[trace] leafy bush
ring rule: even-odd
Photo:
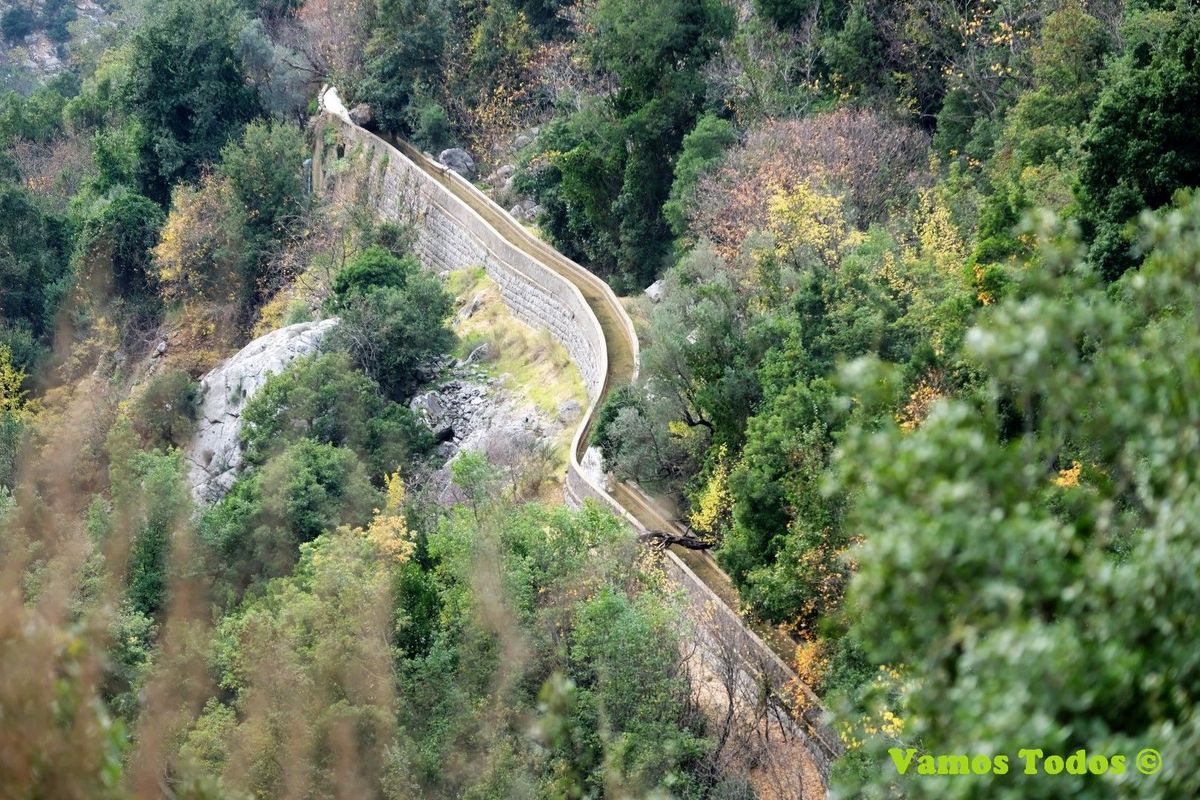
[[[17,415],[9,411],[0,411],[0,490],[11,490],[15,484],[21,439],[25,428],[23,420]]]
[[[70,37],[69,24],[77,18],[77,10],[74,0],[45,0],[42,10],[41,24],[47,35],[53,42],[66,42]]]
[[[66,291],[70,278],[68,270],[70,241],[66,220],[52,209],[47,200],[19,185],[0,181],[0,285],[5,289],[0,294],[0,318],[11,327],[27,326],[35,338],[40,339],[50,330],[59,304]]]
[[[1170,13],[1169,22],[1157,43],[1139,43],[1110,65],[1102,80],[1104,86],[1092,112],[1083,143],[1084,159],[1078,174],[1086,221],[1093,240],[1090,257],[1108,279],[1115,279],[1135,264],[1131,223],[1143,208],[1158,208],[1168,203],[1179,188],[1200,185],[1200,154],[1194,146],[1193,116],[1200,99],[1200,10],[1182,3]]]
[[[232,0],[172,0],[153,9],[142,24],[134,31],[129,44],[128,76],[121,88],[122,108],[137,119],[136,142],[139,191],[164,205],[178,180],[195,181],[205,166],[216,161],[221,150],[242,126],[260,113],[262,107],[256,89],[248,83],[236,49],[243,15]]]
[[[242,413],[243,427],[241,436],[246,462],[251,465],[262,465],[272,455],[301,437],[353,450],[368,464],[372,476],[379,477],[409,463],[432,447],[432,436],[407,407],[388,401],[382,397],[377,383],[352,367],[349,356],[342,351],[295,360],[282,374],[272,376],[247,403]]]
[[[252,251],[247,257],[256,266],[249,283],[258,284],[261,277],[261,263],[284,236],[289,225],[295,224],[305,204],[305,181],[301,167],[306,150],[303,134],[295,124],[281,122],[253,122],[246,126],[240,139],[222,148],[218,172],[228,180],[233,195],[243,210],[247,242]]]
[[[411,109],[412,120],[411,124],[413,141],[425,150],[436,153],[450,144],[452,137],[449,119],[444,108],[433,100],[423,100]]]
[[[903,676],[881,669],[857,712],[847,708],[841,718],[863,743],[860,753],[871,765],[885,764],[896,737],[864,734],[885,707],[903,721],[904,734],[931,752],[1013,752],[1033,740],[1048,753],[1136,752],[1149,741],[1162,744],[1162,767],[1147,795],[1191,797],[1200,792],[1200,777],[1187,764],[1191,746],[1170,733],[1195,726],[1197,674],[1189,668],[1195,652],[1190,616],[1200,599],[1199,485],[1200,453],[1191,443],[1200,411],[1200,340],[1197,329],[1200,204],[1193,200],[1144,227],[1145,240],[1157,245],[1140,269],[1111,287],[1090,267],[1075,232],[1051,226],[1038,229],[1043,268],[1022,271],[1018,290],[983,314],[967,341],[968,352],[992,379],[978,393],[945,401],[914,431],[879,417],[854,425],[843,441],[836,474],[840,486],[857,498],[847,526],[862,540],[848,555],[857,566],[847,600],[853,635],[873,665],[906,663]],[[1053,787],[963,776],[963,796],[1109,798],[1115,791],[1108,777],[1084,773]],[[908,798],[941,797],[945,793],[924,780],[898,780],[894,770],[873,767],[841,788],[852,797],[894,793],[897,781]],[[873,406],[874,387],[894,379],[879,364],[859,364],[845,374],[845,392]],[[987,498],[986,507],[962,498]]]
[[[420,269],[420,263],[410,254],[399,258],[383,246],[377,244],[371,246],[350,260],[336,275],[332,287],[334,306],[343,305],[356,295],[360,296],[381,288],[403,288],[409,276]]]
[[[14,5],[6,10],[0,18],[0,33],[8,43],[15,44],[34,31],[37,19],[33,11],[28,7],[21,5]]]
[[[339,304],[342,322],[332,337],[335,343],[348,351],[357,365],[377,382],[391,399],[403,401],[421,384],[418,367],[452,349],[455,339],[446,323],[453,309],[453,300],[444,290],[438,277],[422,270],[408,275],[402,288],[377,288],[363,294],[353,294]]]
[[[709,114],[700,118],[691,132],[684,137],[680,154],[676,161],[669,199],[664,206],[664,214],[674,233],[679,236],[687,231],[687,210],[695,205],[695,192],[701,174],[719,161],[725,150],[736,141],[736,132],[731,122]]]
[[[629,408],[640,409],[640,400],[641,394],[635,386],[621,386],[608,393],[597,411],[594,424],[590,432],[590,445],[598,447],[610,464],[614,464],[620,444],[613,437],[613,425],[622,409]]]
[[[130,410],[131,422],[145,447],[185,446],[192,433],[196,416],[198,397],[198,386],[188,373],[178,369],[171,369],[153,377],[133,400]]]
[[[97,270],[104,271],[96,277],[104,278],[110,273],[115,294],[123,298],[136,299],[153,294],[156,285],[152,254],[165,219],[162,209],[151,200],[126,189],[118,189],[105,201],[100,203],[84,220],[76,243],[76,260],[95,275]]]
[[[186,523],[191,507],[191,498],[185,483],[182,454],[176,451],[170,453],[139,451],[131,420],[122,417],[114,424],[107,437],[106,446],[110,459],[112,506],[108,522],[109,529],[122,531],[130,537],[126,563],[125,578],[127,596],[133,611],[152,617],[165,608],[170,553],[177,530]]]
[[[341,525],[364,525],[379,502],[379,492],[372,487],[364,466],[353,451],[302,438],[268,460],[263,467],[237,482],[229,493],[200,520],[200,533],[226,579],[237,589],[255,578],[285,575],[299,557],[299,545]]]

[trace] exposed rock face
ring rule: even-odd
[[[573,422],[581,416],[582,410],[581,402],[571,399],[561,403],[557,410],[557,420],[565,425]]]
[[[441,151],[437,160],[470,181],[475,176],[476,165],[474,159],[464,150],[460,148],[452,148]]]
[[[503,164],[494,171],[488,180],[494,185],[505,185],[509,188],[512,188],[510,182],[514,175],[516,170],[515,164]]]
[[[350,118],[356,124],[360,126],[366,127],[372,124],[374,118],[371,106],[365,103],[360,103],[349,111]]]
[[[532,199],[526,197],[509,209],[509,214],[520,221],[529,222],[535,221],[544,209]]]
[[[492,464],[502,467],[524,463],[541,448],[549,447],[554,437],[563,430],[563,425],[503,388],[500,379],[484,377],[468,368],[460,367],[457,376],[438,387],[417,395],[410,401],[410,406],[426,423],[442,441],[438,452],[447,462],[428,478],[439,504],[452,505],[462,500],[450,479],[449,462],[462,451],[482,452]]]
[[[664,281],[661,279],[657,280],[644,290],[644,294],[653,302],[657,304],[665,297],[666,289]]]
[[[242,423],[240,417],[246,402],[265,382],[271,374],[279,374],[294,360],[317,350],[327,333],[339,323],[334,319],[302,323],[279,329],[256,339],[202,378],[200,382],[201,404],[196,431],[185,453],[188,460],[188,482],[198,503],[217,502],[233,485],[242,459],[239,440]]]
[[[513,140],[510,148],[513,152],[517,152],[531,144],[535,141],[541,128],[536,126],[526,131],[518,134]]]
[[[483,304],[485,296],[485,292],[478,292],[469,303],[464,305],[459,311],[456,316],[457,322],[463,322],[469,319],[480,310]]]
[[[580,464],[581,468],[585,475],[593,480],[599,486],[603,487],[607,490],[611,489],[602,453],[597,446],[588,447]]]

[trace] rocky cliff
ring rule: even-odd
[[[202,378],[200,384],[201,404],[196,431],[186,450],[189,484],[198,503],[211,503],[220,499],[233,486],[241,459],[239,436],[242,426],[240,415],[247,401],[265,382],[270,375],[280,373],[294,360],[317,350],[327,334],[339,321],[335,318],[314,322],[300,323],[279,329],[256,339]]]

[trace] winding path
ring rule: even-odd
[[[402,140],[394,139],[386,143],[388,157],[399,156],[417,167],[427,177],[442,187],[475,217],[508,245],[567,281],[576,289],[603,332],[603,348],[594,357],[603,374],[594,379],[591,402],[573,439],[566,483],[567,497],[577,503],[591,497],[623,517],[639,534],[649,530],[683,530],[671,516],[634,485],[617,482],[610,488],[597,485],[580,466],[597,410],[609,390],[635,380],[638,372],[639,346],[631,319],[607,283],[532,234],[471,183]],[[806,791],[805,796],[822,795],[830,763],[842,752],[838,739],[824,722],[824,710],[818,698],[800,681],[788,664],[794,653],[794,642],[768,626],[748,624],[735,610],[739,601],[735,587],[706,552],[668,550],[664,554],[664,568],[670,578],[685,590],[693,608],[704,610],[696,616],[701,636],[735,654],[751,684],[748,692],[777,698],[773,704],[789,710],[789,722],[820,776],[809,776],[823,784],[818,792]],[[383,142],[354,123],[334,88],[324,89],[321,96],[321,108],[360,140]],[[458,205],[444,200],[437,205]]]

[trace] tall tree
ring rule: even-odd
[[[703,106],[705,87],[701,69],[734,26],[730,8],[715,0],[648,0],[600,0],[588,18],[591,32],[583,44],[596,70],[612,75],[616,84],[602,108],[587,108],[550,131],[541,141],[544,151],[556,153],[534,183],[548,210],[547,228],[568,252],[589,255],[602,271],[618,273],[618,288],[647,283],[659,272],[669,251],[670,229],[662,212],[674,180],[673,159]]]
[[[140,121],[138,148],[140,156],[138,176],[142,192],[164,206],[169,201],[171,186],[178,180],[194,180],[205,165],[215,161],[223,146],[262,110],[256,91],[249,86],[236,50],[243,15],[233,0],[172,0],[153,13],[132,37],[128,79],[122,96],[126,109]]]
[[[1200,145],[1194,133],[1195,110],[1200,102],[1200,12],[1185,3],[1170,11],[1166,30],[1145,32],[1108,71],[1083,144],[1085,155],[1080,173],[1081,200],[1088,229],[1093,238],[1092,259],[1106,277],[1113,280],[1136,263],[1131,251],[1130,221],[1145,207],[1157,208],[1169,202],[1176,189],[1200,185]]]

